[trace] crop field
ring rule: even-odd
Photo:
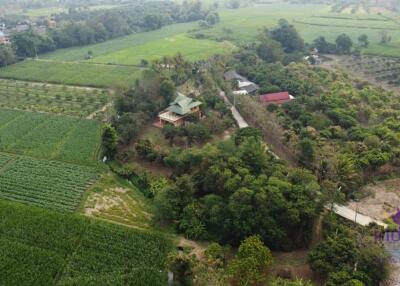
[[[159,286],[167,284],[167,274],[163,271],[166,256],[171,247],[170,242],[161,235],[93,221],[80,216],[63,214],[41,209],[8,202],[0,201],[0,239],[1,267],[0,285],[132,285],[141,286],[150,285]]]
[[[41,8],[28,10],[27,12],[23,13],[23,15],[30,17],[39,17],[50,16],[54,14],[65,13],[63,12],[68,12],[68,9],[61,7],[50,7],[48,8]]]
[[[390,15],[380,15],[376,13],[333,13],[330,6],[321,4],[311,4],[307,5],[301,4],[279,3],[258,5],[237,9],[223,9],[219,11],[221,22],[214,28],[197,32],[203,34],[211,39],[226,40],[231,40],[236,43],[244,43],[254,40],[257,35],[263,27],[271,28],[277,25],[279,19],[284,18],[294,25],[306,42],[312,42],[317,36],[323,36],[328,40],[333,42],[339,34],[345,33],[352,37],[354,43],[357,43],[358,36],[364,33],[368,35],[370,43],[370,47],[364,50],[367,53],[382,55],[400,56],[400,49],[394,50],[390,43],[387,45],[380,45],[380,33],[385,30],[392,38],[393,43],[400,42],[400,27],[396,19],[392,19]]]
[[[229,42],[218,42],[206,39],[200,40],[190,38],[183,34],[178,34],[171,37],[166,37],[162,39],[155,40],[142,45],[114,52],[114,53],[105,54],[94,58],[93,61],[97,63],[107,63],[120,64],[124,63],[129,64],[139,64],[141,59],[145,59],[150,61],[162,58],[162,56],[174,56],[178,51],[182,54],[184,58],[192,61],[196,60],[205,59],[215,54],[224,54],[234,50],[235,47]]]
[[[340,64],[338,65],[353,74],[368,81],[397,91],[397,90],[400,85],[400,59],[398,58],[379,57],[373,56],[365,56],[358,58],[352,57],[348,57],[344,56],[334,63]]]
[[[280,18],[284,18],[294,25],[306,41],[310,42],[319,36],[325,36],[327,40],[334,41],[339,34],[345,33],[352,37],[356,44],[358,36],[365,33],[369,36],[370,45],[365,51],[365,53],[386,56],[400,56],[400,49],[396,48],[400,40],[400,30],[399,21],[388,11],[381,11],[358,9],[353,11],[339,10],[332,12],[333,7],[323,4],[295,4],[279,2],[268,4],[261,4],[235,9],[220,9],[219,12],[221,21],[216,27],[198,32],[207,36],[211,39],[220,41],[227,40],[239,44],[254,40],[263,27],[271,28],[275,26]],[[61,50],[41,56],[52,60],[69,61],[82,61],[89,50],[93,51],[94,57],[93,62],[104,63],[121,63],[138,64],[141,58],[149,60],[178,51],[190,59],[196,59],[208,56],[213,47],[216,53],[225,51],[229,52],[233,47],[226,49],[226,44],[211,41],[191,39],[185,36],[185,32],[198,28],[197,23],[187,23],[168,26],[156,31],[132,35],[98,44],[89,46]],[[392,37],[392,43],[380,45],[380,34],[384,30]]]
[[[72,116],[85,117],[100,109],[110,101],[110,97],[107,91],[96,89],[92,89],[44,84],[37,84],[33,83],[9,80],[0,80],[0,108],[5,108],[52,113],[68,115]]]
[[[133,84],[136,78],[138,78],[142,71],[140,68],[131,66],[103,65],[86,63],[74,63],[38,60],[28,60],[0,69],[0,78],[10,79],[31,81],[81,86],[101,87],[112,87],[121,84]]]
[[[19,111],[4,110],[0,109],[0,150],[5,152],[31,156],[40,158],[57,160],[84,165],[97,166],[98,156],[100,145],[101,127],[99,122],[93,120],[89,120],[70,117]]]
[[[163,56],[172,56],[179,52],[186,58],[193,60],[205,59],[214,54],[224,54],[235,48],[229,43],[224,43],[208,40],[197,40],[189,37],[185,34],[188,30],[199,27],[197,23],[185,23],[166,26],[158,30],[126,36],[101,43],[89,46],[65,49],[42,55],[42,58],[59,61],[82,61],[89,50],[93,52],[93,58],[90,62],[108,64],[120,64],[139,65],[141,60],[144,59],[149,61],[160,58]]]
[[[109,54],[149,43],[149,42],[161,40],[165,38],[172,37],[178,34],[182,34],[189,30],[197,27],[197,22],[193,23],[188,23],[176,24],[165,26],[158,30],[134,34],[110,40],[105,42],[87,46],[62,49],[39,56],[43,59],[48,59],[56,61],[83,61],[89,50],[93,52],[94,60],[98,56]]]
[[[56,210],[72,212],[76,209],[80,202],[82,194],[87,188],[91,184],[98,178],[99,174],[97,170],[93,168],[80,166],[53,161],[41,160],[23,156],[17,156],[4,154],[0,153],[0,198],[29,204]]]

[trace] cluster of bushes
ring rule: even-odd
[[[242,241],[238,249],[237,255],[233,259],[228,259],[230,250],[230,246],[222,246],[217,243],[210,244],[204,252],[204,256],[199,262],[195,257],[191,257],[185,253],[169,253],[167,266],[174,274],[175,281],[180,285],[193,285],[202,286],[211,285],[215,286],[236,285],[240,286],[253,285],[266,285],[269,277],[266,272],[273,262],[273,258],[270,249],[264,245],[259,236],[249,236]],[[312,283],[299,279],[293,280],[279,278],[269,281],[268,285],[277,286],[312,286]]]
[[[116,129],[122,143],[129,143],[132,139],[136,137],[145,124],[167,106],[169,97],[169,93],[161,94],[161,86],[166,79],[161,78],[159,74],[151,70],[147,70],[143,75],[140,81],[136,81],[134,88],[127,90],[120,91],[115,101],[115,105],[116,115],[112,117],[112,124]]]
[[[333,54],[350,54],[352,51],[355,56],[360,54],[359,48],[367,48],[369,44],[368,36],[365,34],[360,35],[358,38],[358,44],[354,50],[352,50],[354,44],[352,40],[348,35],[343,33],[336,38],[335,43],[331,43],[326,40],[325,37],[321,36],[315,39],[311,44],[311,48],[317,48],[320,53]]]
[[[0,44],[0,67],[4,67],[9,65],[15,63],[17,59],[14,51],[12,48],[6,45]]]
[[[319,190],[319,186],[314,176],[305,170],[289,168],[269,155],[259,136],[259,132],[240,132],[235,138],[223,141],[215,145],[207,145],[201,148],[181,149],[173,149],[164,155],[163,163],[173,171],[173,182],[155,195],[154,201],[156,208],[156,218],[160,221],[173,223],[179,231],[194,239],[212,239],[224,243],[229,243],[236,245],[244,238],[250,235],[259,234],[264,242],[273,249],[287,249],[307,245],[313,219],[319,212],[322,206],[314,199]]]
[[[375,232],[380,230],[375,226],[368,227],[363,230],[344,225],[334,214],[329,214],[324,219],[325,239],[318,244],[313,250],[309,252],[308,260],[312,269],[327,278],[326,285],[330,286],[345,285],[362,285],[369,286],[378,285],[388,276],[389,270],[389,256],[386,252],[381,244],[377,244],[373,239]]]
[[[204,20],[200,20],[199,23],[199,27],[203,29],[209,28],[219,23],[220,19],[219,14],[216,12],[210,12],[208,14]]]

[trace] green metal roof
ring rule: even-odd
[[[202,103],[184,95],[180,93],[177,93],[177,96],[175,100],[170,105],[167,109],[168,110],[177,114],[182,115],[187,115],[193,108],[201,105]]]

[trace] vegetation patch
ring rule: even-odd
[[[110,100],[108,92],[103,90],[43,84],[35,84],[26,82],[6,80],[0,80],[0,107],[5,108],[43,112],[61,114],[82,117],[86,117],[105,106]]]
[[[117,178],[116,176],[107,174],[103,176],[91,189],[84,205],[84,212],[86,215],[131,226],[143,229],[146,228],[146,229],[150,228],[152,216],[151,213],[151,208],[147,198],[129,182],[125,180]]]

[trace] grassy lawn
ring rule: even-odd
[[[0,69],[0,78],[4,78],[31,81],[43,82],[81,86],[104,87],[111,87],[120,84],[131,84],[141,73],[141,69],[136,67],[126,66],[98,65],[87,63],[77,63],[59,62],[35,60],[29,60],[4,68]]]

